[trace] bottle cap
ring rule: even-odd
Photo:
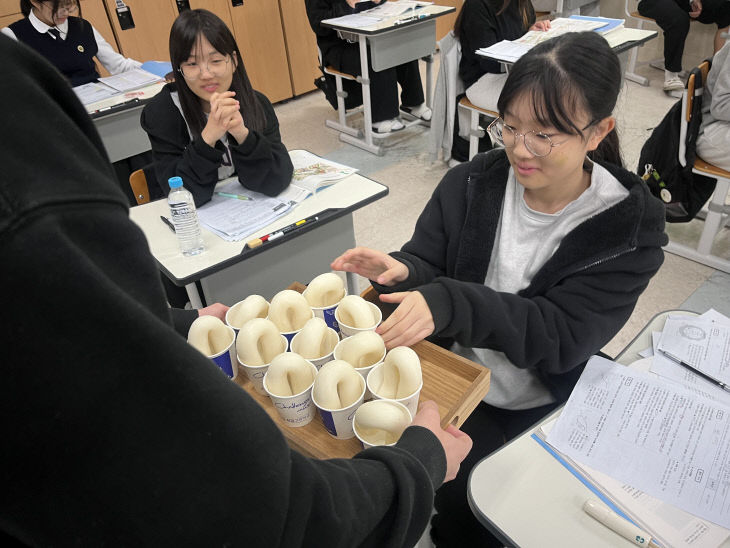
[[[177,176],[173,176],[175,177],[170,177],[168,180],[169,187],[172,189],[179,188],[183,186],[183,182],[181,177]]]

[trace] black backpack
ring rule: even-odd
[[[666,204],[666,221],[674,223],[691,221],[711,196],[716,184],[716,179],[692,173],[692,169],[696,155],[695,148],[701,120],[702,94],[695,96],[692,107],[692,114],[685,138],[685,151],[686,164],[683,168],[679,162],[680,130],[683,112],[683,100],[676,102],[654,130],[642,148],[637,172],[647,184],[651,192]],[[695,75],[695,90],[702,90],[702,72],[696,68],[690,73]]]

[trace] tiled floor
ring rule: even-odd
[[[289,149],[303,148],[336,161],[359,168],[361,173],[390,187],[389,196],[355,213],[355,231],[358,244],[388,251],[398,249],[410,236],[416,219],[433,190],[448,169],[441,161],[431,162],[427,153],[428,131],[426,127],[410,128],[385,140],[385,155],[378,157],[339,141],[336,132],[323,126],[325,118],[334,118],[335,113],[320,92],[316,91],[276,106],[284,142]],[[667,253],[664,264],[640,299],[633,314],[625,326],[603,350],[611,356],[623,348],[653,315],[660,311],[689,305],[699,311],[708,306],[725,307],[724,313],[730,315],[730,277],[705,266]],[[624,160],[627,167],[635,169],[641,147],[653,128],[677,99],[665,95],[661,89],[663,73],[646,65],[637,70],[651,79],[649,88],[630,82],[625,82],[616,112]],[[714,27],[695,24],[688,40],[685,57],[685,68],[689,68],[710,53]],[[672,237],[681,240],[697,235],[700,221],[669,227]],[[646,60],[661,56],[661,37],[642,48],[639,59]],[[730,232],[726,228],[721,245],[716,252],[730,255]],[[613,10],[618,2],[603,0]]]

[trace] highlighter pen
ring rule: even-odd
[[[223,197],[236,199],[243,200],[248,200],[253,201],[253,198],[249,197],[249,196],[230,193],[222,192],[215,192],[215,194]]]
[[[589,515],[610,529],[637,546],[641,546],[655,548],[659,548],[650,535],[629,521],[620,516],[595,500],[589,499],[583,504],[583,510]]]
[[[298,221],[278,230],[247,242],[245,247],[252,249],[257,247],[268,241],[272,241],[292,231],[297,229],[306,224],[314,222],[318,220],[318,216],[312,216]]]

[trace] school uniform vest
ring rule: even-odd
[[[99,76],[93,59],[98,50],[92,27],[86,20],[75,17],[68,17],[68,34],[65,39],[54,39],[49,33],[39,33],[33,26],[28,18],[21,19],[9,26],[20,41],[33,48],[47,59],[63,74],[69,79],[72,86],[76,86],[95,81]]]

